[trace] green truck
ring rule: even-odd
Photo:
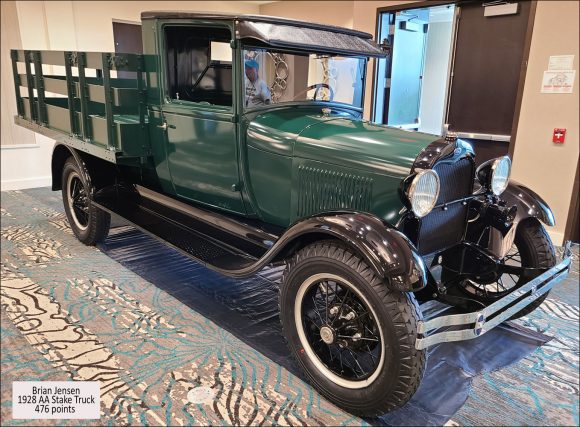
[[[408,401],[421,382],[429,345],[478,337],[505,320],[524,316],[539,306],[553,286],[567,275],[570,265],[569,246],[559,261],[543,225],[555,225],[550,207],[529,188],[509,180],[511,161],[507,156],[491,160],[476,168],[472,146],[451,134],[442,137],[374,124],[362,119],[368,58],[389,56],[388,49],[373,42],[372,36],[355,30],[263,16],[177,12],[143,12],[142,16],[143,54],[12,50],[17,109],[16,124],[56,139],[52,160],[52,190],[62,190],[64,208],[74,234],[88,246],[106,238],[113,213],[212,269],[233,277],[250,276],[269,265],[285,265],[280,292],[280,317],[289,348],[311,383],[332,402],[355,414],[369,416],[396,409]],[[419,304],[435,300],[453,307],[455,313],[423,318]]]

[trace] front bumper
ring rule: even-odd
[[[511,317],[547,292],[556,284],[565,278],[569,273],[571,262],[570,242],[567,242],[564,248],[563,258],[561,262],[506,296],[480,311],[470,313],[441,316],[425,321],[419,321],[417,327],[420,337],[416,339],[415,345],[417,349],[423,349],[439,343],[466,340],[477,338]],[[452,330],[436,331],[448,327],[460,327]]]

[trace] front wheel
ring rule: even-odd
[[[426,355],[424,351],[416,349],[417,323],[421,318],[420,310],[412,294],[391,291],[360,258],[339,243],[330,241],[313,244],[299,251],[288,264],[284,274],[280,296],[280,312],[283,329],[291,351],[312,384],[328,399],[352,413],[364,416],[376,416],[395,409],[405,404],[415,392],[423,375]]]
[[[540,269],[553,267],[556,263],[556,254],[550,238],[542,224],[536,218],[528,218],[519,223],[517,228],[513,246],[501,262],[509,265],[536,268]],[[507,273],[503,274],[491,283],[477,283],[471,280],[466,280],[451,289],[451,293],[459,296],[468,297],[467,310],[474,311],[481,309],[481,305],[488,306],[519,288],[529,281],[541,274],[541,270],[534,274],[525,277]],[[513,315],[510,319],[517,319],[530,313],[540,306],[550,293],[548,291],[525,308]]]
[[[64,164],[62,175],[62,194],[65,212],[72,230],[76,237],[83,243],[87,245],[93,245],[98,242],[103,240],[108,234],[110,226],[110,214],[98,208],[91,203],[90,196],[91,184],[86,180],[87,173],[83,171],[74,158],[70,157]]]

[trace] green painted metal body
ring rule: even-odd
[[[168,25],[186,25],[194,27],[223,26],[233,30],[233,22],[182,19],[176,20],[149,19],[143,22],[144,53],[152,59],[146,60],[148,80],[149,126],[156,174],[164,191],[181,198],[284,227],[303,217],[326,211],[358,209],[373,213],[391,223],[398,221],[402,203],[397,193],[401,180],[409,174],[412,163],[422,149],[439,137],[374,125],[361,119],[362,112],[358,109],[336,104],[329,116],[321,112],[329,103],[296,103],[269,106],[248,111],[242,106],[244,101],[242,56],[243,44],[238,40],[232,40],[233,68],[233,104],[231,108],[205,105],[169,99],[164,75],[163,28]],[[157,130],[164,123],[168,124],[167,132]]]
[[[361,119],[362,111],[354,107],[326,102],[298,102],[272,105],[244,110],[242,40],[232,37],[233,104],[227,107],[170,99],[165,75],[164,28],[170,24],[201,29],[210,26],[227,28],[235,34],[235,22],[226,20],[160,19],[143,19],[144,55],[56,52],[13,51],[13,63],[25,62],[27,75],[15,75],[15,85],[38,89],[37,96],[16,97],[20,118],[65,135],[69,139],[76,138],[75,147],[87,147],[85,151],[109,161],[113,159],[131,180],[188,202],[286,227],[301,218],[326,211],[353,210],[373,213],[393,225],[398,220],[402,206],[398,191],[402,179],[408,176],[413,162],[421,150],[439,137],[375,125]],[[60,65],[67,67],[67,76],[46,76],[30,72],[30,63]],[[110,72],[121,69],[137,72],[135,80],[115,79]],[[88,77],[84,71],[91,68],[103,70],[103,78]],[[45,95],[48,90],[65,95],[67,98],[52,98]],[[78,78],[72,75],[70,67],[78,67]]]
[[[423,148],[438,137],[431,135],[409,132],[377,125],[361,120],[354,111],[341,110],[326,115],[321,112],[321,106],[313,107],[301,107],[275,108],[244,116],[242,122],[245,139],[242,143],[247,152],[249,176],[248,197],[255,205],[254,209],[264,221],[285,226],[303,217],[325,211],[349,209],[371,212],[390,223],[397,222],[402,205],[398,193],[401,180],[409,175],[412,163]]]

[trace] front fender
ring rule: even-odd
[[[515,222],[518,223],[524,219],[530,217],[536,218],[548,226],[555,226],[555,221],[554,214],[546,202],[540,196],[530,189],[515,181],[511,180],[506,190],[502,193],[501,198],[506,201],[510,205],[516,205],[517,207]]]
[[[282,252],[281,248],[293,246],[292,242],[297,242],[311,235],[333,237],[342,241],[351,248],[368,263],[378,276],[387,280],[387,284],[392,290],[408,292],[421,290],[427,284],[427,275],[425,266],[415,247],[404,234],[384,223],[377,217],[373,215],[353,212],[311,217],[297,222],[284,233],[272,248],[272,252]]]

